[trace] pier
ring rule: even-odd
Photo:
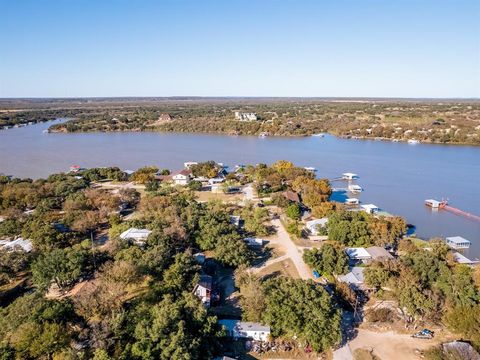
[[[480,216],[469,213],[454,207],[448,205],[444,205],[444,206],[440,208],[443,209],[453,213],[457,215],[463,216],[480,222]]]
[[[457,215],[465,217],[470,219],[475,220],[480,222],[480,216],[470,213],[454,207],[450,206],[446,200],[439,201],[432,199],[428,199],[426,200],[425,201],[425,205],[431,207],[432,209],[439,210],[443,209],[444,210],[448,211]]]

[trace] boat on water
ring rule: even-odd
[[[260,133],[258,137],[262,139],[267,137],[269,135],[267,133],[263,132],[261,133]]]
[[[413,144],[418,144],[421,142],[418,140],[414,139],[410,139],[409,141],[408,139],[408,144],[410,144],[415,145]]]
[[[318,134],[313,134],[310,136],[315,137],[324,137],[325,134],[323,133],[316,133]]]

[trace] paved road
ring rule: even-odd
[[[276,236],[269,240],[278,244],[284,248],[286,253],[285,256],[291,259],[296,267],[299,274],[302,279],[313,279],[311,271],[308,267],[304,262],[302,258],[302,252],[293,242],[290,237],[288,233],[279,219],[273,219],[271,222],[277,231]]]

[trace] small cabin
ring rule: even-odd
[[[453,237],[447,237],[446,240],[446,244],[452,248],[455,249],[467,249],[470,247],[471,243],[470,241],[460,236],[455,236]]]

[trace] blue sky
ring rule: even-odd
[[[0,0],[0,97],[145,96],[304,96],[339,97],[480,97],[480,6],[478,1],[384,0],[227,0],[176,0],[164,1],[136,0]]]

